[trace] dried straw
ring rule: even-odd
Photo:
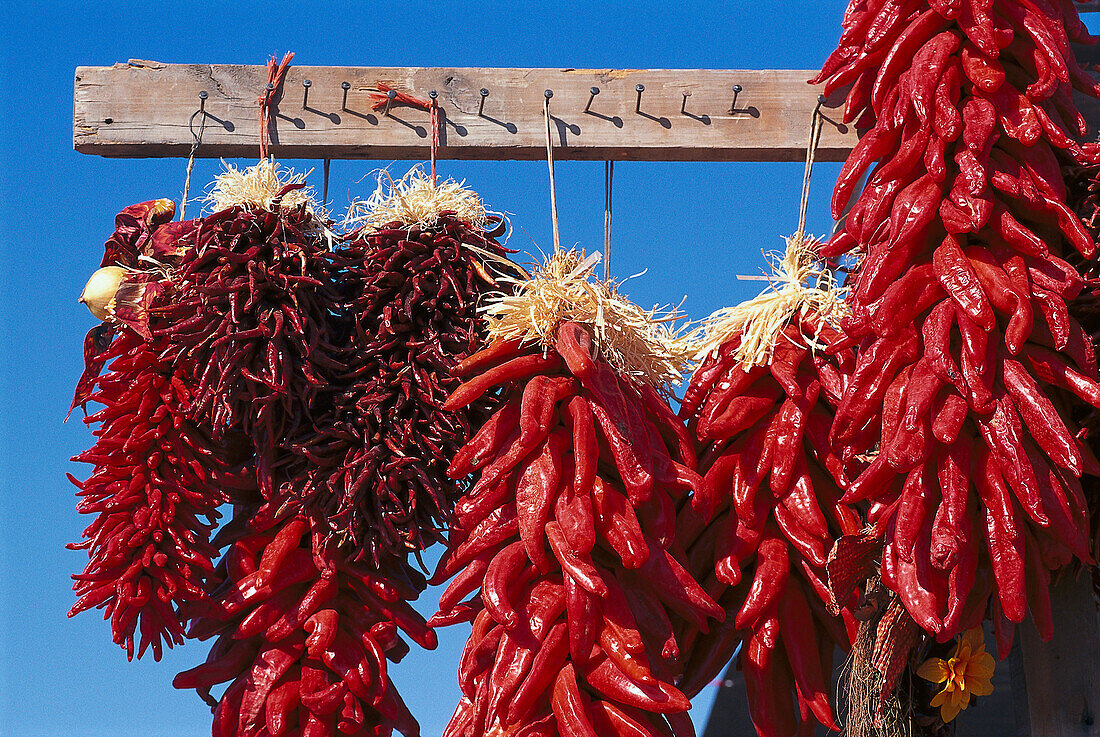
[[[693,345],[669,325],[682,317],[675,308],[659,307],[647,311],[617,294],[618,283],[598,281],[592,272],[599,259],[599,253],[586,257],[583,251],[568,250],[555,253],[527,280],[504,279],[515,286],[515,293],[504,295],[484,308],[490,340],[520,340],[551,347],[555,341],[557,327],[563,322],[575,322],[592,326],[597,350],[620,374],[650,385],[668,394],[670,385],[679,383],[691,360]]]
[[[278,165],[271,158],[262,160],[254,166],[243,169],[239,169],[223,161],[226,170],[217,176],[203,202],[214,212],[233,207],[243,207],[249,209],[272,209],[277,195],[285,186],[304,182],[309,173],[295,173],[292,169]],[[285,193],[279,204],[280,208],[292,209],[304,204],[307,210],[320,219],[324,219],[323,209],[316,201],[313,187],[308,186]]]
[[[817,240],[797,234],[786,240],[786,252],[781,256],[775,253],[766,255],[773,272],[769,279],[769,288],[755,298],[733,307],[721,309],[705,319],[694,340],[696,361],[717,351],[723,344],[736,335],[740,335],[740,343],[734,357],[746,367],[768,364],[781,331],[796,314],[814,314],[822,319],[816,321],[819,329],[838,320],[845,312],[844,291],[833,282],[831,273],[826,270],[816,255]],[[817,347],[817,334],[804,336],[810,347]]]
[[[378,185],[375,191],[367,200],[353,202],[344,221],[344,227],[348,229],[365,226],[376,229],[395,222],[408,226],[430,227],[435,224],[442,212],[454,212],[456,218],[478,229],[485,229],[488,213],[479,196],[460,182],[451,179],[433,183],[418,164],[399,180],[394,180],[387,170],[381,170],[378,175]]]

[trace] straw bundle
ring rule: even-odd
[[[548,348],[553,346],[557,327],[565,321],[593,326],[597,350],[620,374],[667,392],[669,385],[679,383],[691,360],[692,346],[670,324],[682,316],[674,309],[659,307],[647,311],[617,293],[617,283],[594,280],[592,269],[599,259],[598,253],[586,258],[583,251],[558,251],[526,281],[503,279],[515,285],[515,292],[502,297],[484,308],[490,341],[518,340],[529,343],[536,342]]]
[[[215,212],[234,207],[273,210],[276,197],[287,185],[303,184],[309,173],[295,173],[292,169],[278,165],[273,159],[263,159],[254,166],[243,169],[239,169],[223,161],[226,170],[215,177],[213,185],[203,201]],[[303,187],[284,193],[277,206],[287,209],[295,208],[304,204],[307,211],[323,218],[322,207],[316,202],[314,189],[310,186]]]
[[[769,277],[770,287],[754,299],[717,311],[703,321],[695,342],[695,359],[700,360],[715,352],[725,343],[736,335],[740,335],[740,342],[734,357],[746,368],[769,363],[776,343],[783,329],[796,314],[813,314],[822,319],[813,321],[820,328],[836,322],[845,313],[844,290],[837,287],[816,254],[817,240],[797,234],[786,240],[786,252],[781,256],[776,253],[766,255],[773,272]],[[807,344],[817,347],[816,335],[806,335]]]

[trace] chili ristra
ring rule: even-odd
[[[237,518],[223,529],[216,543],[227,548],[213,576],[210,597],[185,608],[189,637],[203,640],[216,637],[206,662],[176,676],[173,684],[180,689],[194,688],[214,710],[213,737],[253,734],[288,735],[386,734],[395,729],[407,737],[419,736],[419,727],[389,679],[386,661],[398,662],[410,649],[400,636],[402,632],[422,647],[435,648],[436,636],[408,603],[424,589],[424,577],[399,562],[388,561],[384,570],[349,559],[335,544],[327,541],[327,525],[297,515],[263,529]],[[219,698],[211,697],[211,689],[221,683],[229,684]]]
[[[419,551],[442,539],[442,530],[463,488],[463,482],[446,477],[447,463],[469,439],[471,425],[480,425],[493,403],[488,397],[456,412],[443,409],[444,399],[459,384],[448,369],[480,348],[485,328],[477,310],[483,293],[498,286],[482,264],[483,254],[499,259],[505,252],[485,231],[444,210],[431,224],[411,225],[394,222],[355,231],[329,256],[333,271],[339,274],[339,309],[345,320],[343,349],[337,358],[343,368],[334,378],[335,390],[325,414],[292,438],[293,449],[308,459],[307,481],[296,493],[304,506],[319,511],[356,557],[374,561]]]
[[[818,76],[830,92],[850,83],[844,118],[868,130],[843,166],[833,197],[833,213],[839,218],[865,172],[868,178],[839,232],[822,252],[835,258],[856,250],[862,254],[852,276],[851,317],[844,329],[858,352],[853,373],[837,408],[829,440],[842,459],[878,450],[871,463],[846,491],[846,504],[869,500],[869,521],[885,540],[880,576],[926,633],[947,642],[984,614],[989,597],[1001,657],[1006,656],[1014,625],[1031,613],[1043,637],[1050,637],[1048,578],[1074,558],[1090,563],[1088,511],[1080,477],[1100,471],[1092,451],[1080,442],[1074,406],[1097,401],[1096,363],[1089,337],[1067,309],[1084,284],[1069,259],[1093,256],[1096,243],[1067,204],[1060,165],[1080,161],[1085,153],[1073,139],[1087,131],[1071,97],[1075,90],[1094,96],[1100,91],[1074,60],[1070,42],[1093,42],[1071,2],[851,3],[839,46]]]
[[[149,648],[158,661],[164,647],[183,643],[184,627],[177,608],[203,600],[216,551],[209,541],[228,493],[250,485],[248,455],[237,452],[233,445],[214,442],[208,429],[191,421],[192,388],[188,381],[190,365],[163,340],[151,341],[151,312],[164,303],[167,286],[161,275],[140,272],[142,256],[170,262],[176,254],[172,246],[179,234],[193,228],[193,222],[169,223],[175,208],[171,201],[157,200],[126,207],[116,218],[116,229],[106,245],[103,263],[129,269],[109,307],[110,321],[90,330],[85,343],[85,371],[77,386],[72,407],[92,401],[104,407],[84,419],[87,425],[97,424],[95,446],[72,459],[95,465],[91,476],[82,482],[68,475],[79,490],[78,512],[97,515],[83,533],[84,541],[67,547],[87,550],[90,560],[82,573],[73,576],[78,600],[68,615],[100,607],[111,622],[112,639],[126,650],[128,658],[139,657]]]
[[[276,193],[271,208],[234,205],[199,220],[198,226],[177,244],[183,254],[172,276],[173,300],[156,313],[165,325],[155,333],[189,358],[194,373],[189,382],[194,396],[190,415],[210,428],[216,441],[233,432],[243,433],[252,443],[259,486],[269,505],[261,513],[273,516],[290,498],[291,487],[276,481],[298,478],[307,460],[292,449],[290,439],[313,427],[331,402],[336,377],[347,368],[336,359],[346,337],[336,309],[340,303],[320,223],[305,202],[293,207],[280,207],[281,199],[305,185],[292,182]]]
[[[563,321],[549,349],[512,342],[493,344],[456,366],[453,372],[464,380],[447,401],[447,408],[459,408],[490,392],[500,392],[499,408],[455,457],[448,472],[456,479],[474,473],[474,487],[458,504],[448,546],[433,579],[439,583],[455,575],[429,624],[441,625],[473,620],[473,629],[458,671],[463,697],[445,733],[449,736],[488,734],[643,735],[692,734],[686,695],[675,685],[684,665],[676,633],[688,627],[706,629],[711,618],[721,620],[723,611],[690,574],[676,544],[676,509],[699,484],[693,444],[667,404],[653,388],[621,378],[596,352],[590,327]]]
[[[750,715],[760,737],[789,737],[822,726],[838,729],[830,701],[834,648],[850,650],[858,626],[848,608],[851,600],[831,612],[825,565],[830,550],[841,535],[858,533],[863,523],[856,511],[839,502],[849,475],[859,464],[845,463],[829,451],[828,431],[855,357],[850,349],[832,356],[809,349],[810,342],[835,343],[839,334],[818,315],[799,312],[775,335],[769,362],[755,365],[738,358],[741,335],[736,333],[703,361],[689,383],[679,414],[698,443],[703,485],[679,512],[677,530],[691,571],[726,611],[726,622],[707,633],[689,630],[680,642],[686,668],[680,688],[692,697],[717,677],[738,648],[748,691]]]

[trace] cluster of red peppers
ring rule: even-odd
[[[424,588],[424,579],[398,560],[388,560],[383,569],[351,560],[334,541],[328,541],[325,528],[300,515],[262,530],[255,523],[228,524],[218,536],[230,544],[210,582],[208,596],[188,603],[183,609],[190,622],[187,636],[201,640],[217,636],[205,663],[175,676],[176,688],[194,688],[214,709],[213,737],[253,734],[277,737],[284,735],[389,734],[395,729],[408,737],[419,735],[419,727],[388,678],[387,659],[397,663],[408,651],[400,631],[426,649],[436,647],[435,634],[409,604]],[[220,699],[210,696],[211,687],[229,682]]]
[[[1084,155],[1074,138],[1087,130],[1071,96],[1075,90],[1097,96],[1097,84],[1076,64],[1070,43],[1092,43],[1070,0],[853,0],[846,13],[841,41],[819,76],[829,92],[850,85],[844,118],[867,130],[843,167],[833,198],[834,217],[844,217],[843,229],[821,251],[830,258],[856,254],[844,343],[856,346],[855,364],[830,428],[830,447],[844,460],[871,453],[875,457],[845,491],[844,503],[867,502],[868,521],[884,541],[880,577],[924,631],[945,642],[988,615],[994,621],[1001,657],[1006,656],[1014,628],[1030,611],[1043,637],[1052,634],[1048,589],[1051,574],[1075,560],[1090,562],[1088,509],[1081,475],[1100,473],[1096,458],[1079,437],[1073,409],[1082,403],[1100,407],[1100,387],[1091,338],[1069,310],[1084,284],[1071,259],[1092,257],[1096,244],[1068,204],[1061,167]],[[846,216],[843,211],[866,173],[866,182]]]
[[[189,416],[195,393],[189,380],[192,364],[161,337],[153,340],[147,308],[165,286],[156,276],[144,275],[115,299],[120,326],[102,325],[90,331],[85,341],[86,372],[79,382],[72,407],[93,401],[105,406],[84,420],[88,424],[98,423],[95,445],[73,459],[95,465],[91,476],[83,482],[68,476],[80,491],[79,513],[97,515],[84,533],[84,541],[69,548],[88,550],[89,561],[83,573],[74,576],[74,590],[80,598],[69,615],[99,607],[110,620],[113,641],[126,649],[128,658],[135,656],[134,630],[138,630],[137,657],[150,648],[158,661],[164,647],[184,642],[184,624],[177,612],[178,606],[202,599],[216,552],[209,539],[220,515],[216,508],[227,500],[225,489],[240,485],[242,459]],[[175,207],[170,201],[158,200],[127,207],[116,218],[116,231],[107,243],[104,263],[138,269],[140,257],[171,259],[180,224],[170,223]],[[111,368],[99,374],[108,361]]]
[[[742,335],[736,333],[704,360],[692,377],[679,412],[699,446],[703,483],[690,504],[681,510],[677,531],[693,571],[726,612],[726,622],[709,634],[697,636],[686,648],[690,655],[682,688],[692,696],[716,677],[739,645],[753,722],[761,736],[782,737],[811,733],[817,724],[837,730],[830,699],[835,648],[848,651],[858,626],[847,608],[836,608],[828,589],[826,559],[839,536],[857,534],[863,524],[854,510],[840,503],[849,466],[829,451],[828,435],[854,356],[850,350],[830,355],[809,347],[816,342],[835,343],[839,333],[817,314],[800,312],[791,318],[776,337],[767,364],[737,357]]]
[[[317,510],[337,534],[357,551],[355,556],[375,561],[420,550],[443,539],[441,532],[465,483],[447,477],[447,463],[469,439],[471,426],[479,426],[493,404],[488,398],[458,411],[443,411],[442,404],[458,383],[449,368],[481,347],[482,338],[477,296],[498,286],[471,247],[495,257],[505,251],[483,231],[445,211],[429,226],[391,223],[381,228],[364,228],[352,233],[331,257],[340,278],[340,303],[348,321],[340,359],[343,367],[325,415],[318,424],[325,432],[310,431],[293,447],[308,458],[307,484],[297,492],[309,508]]]
[[[73,405],[97,400],[106,406],[86,421],[101,422],[95,447],[77,458],[97,465],[81,489],[80,511],[100,514],[85,534],[92,561],[74,586],[81,598],[73,612],[100,606],[112,619],[113,639],[133,653],[135,626],[140,628],[139,656],[149,646],[159,659],[162,644],[217,637],[206,663],[177,677],[176,686],[196,689],[215,709],[215,734],[418,734],[419,728],[388,679],[385,660],[399,660],[408,649],[398,632],[427,648],[435,647],[435,635],[409,605],[427,585],[406,559],[438,538],[437,527],[449,516],[461,484],[446,477],[446,457],[465,444],[488,399],[463,412],[442,412],[445,395],[458,383],[447,370],[480,347],[478,297],[492,282],[466,245],[497,255],[504,251],[486,234],[445,212],[436,225],[406,226],[397,222],[332,249],[329,233],[305,203],[283,206],[282,198],[303,185],[285,185],[269,205],[238,204],[198,219],[173,224],[165,200],[134,206],[120,214],[103,263],[128,268],[104,323],[86,341],[86,370]],[[220,504],[233,504],[233,518],[211,542]],[[209,696],[213,685],[230,683],[219,699]]]
[[[676,513],[699,483],[694,444],[663,398],[652,387],[622,378],[597,351],[590,327],[563,321],[546,348],[501,339],[457,366],[454,373],[466,379],[447,400],[446,408],[462,407],[491,391],[500,392],[500,407],[451,462],[449,473],[457,479],[473,472],[477,483],[458,504],[446,551],[434,578],[439,582],[458,574],[443,595],[432,625],[473,620],[473,631],[460,661],[460,680],[463,697],[445,733],[449,737],[493,734],[583,737],[693,735],[687,696],[675,685],[683,672],[684,655],[679,633],[706,629],[711,617],[721,621],[724,612],[693,578],[676,546]]]

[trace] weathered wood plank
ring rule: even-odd
[[[1048,644],[1041,641],[1033,624],[1028,620],[1019,627],[1031,733],[1035,737],[1087,737],[1100,735],[1100,629],[1091,579],[1087,572],[1076,579],[1067,573],[1051,591],[1054,637]]]
[[[636,70],[380,68],[291,66],[276,110],[271,152],[282,158],[317,158],[426,159],[430,145],[427,112],[396,106],[388,117],[370,110],[367,90],[380,80],[423,98],[436,89],[444,119],[439,156],[452,159],[537,159],[545,157],[544,90],[551,89],[555,156],[560,159],[673,160],[798,160],[804,157],[811,117],[819,91],[805,82],[815,73],[803,70]],[[257,99],[267,79],[264,66],[170,65],[140,60],[108,67],[80,67],[75,74],[74,147],[80,152],[107,156],[138,157],[187,156],[192,142],[187,121],[199,107],[198,92],[207,91],[207,124],[199,157],[256,157],[259,141]],[[818,159],[842,160],[857,138],[851,128],[827,121],[822,131]],[[829,121],[839,121],[843,94],[837,93],[823,106]],[[302,81],[311,80],[305,107]],[[733,112],[733,84],[741,85]],[[490,90],[482,110],[480,88]],[[587,111],[592,86],[600,89]],[[639,106],[635,85],[645,85]],[[343,82],[351,84],[344,105]]]
[[[1083,2],[1075,2],[1078,12],[1100,12],[1100,0],[1088,0]]]

